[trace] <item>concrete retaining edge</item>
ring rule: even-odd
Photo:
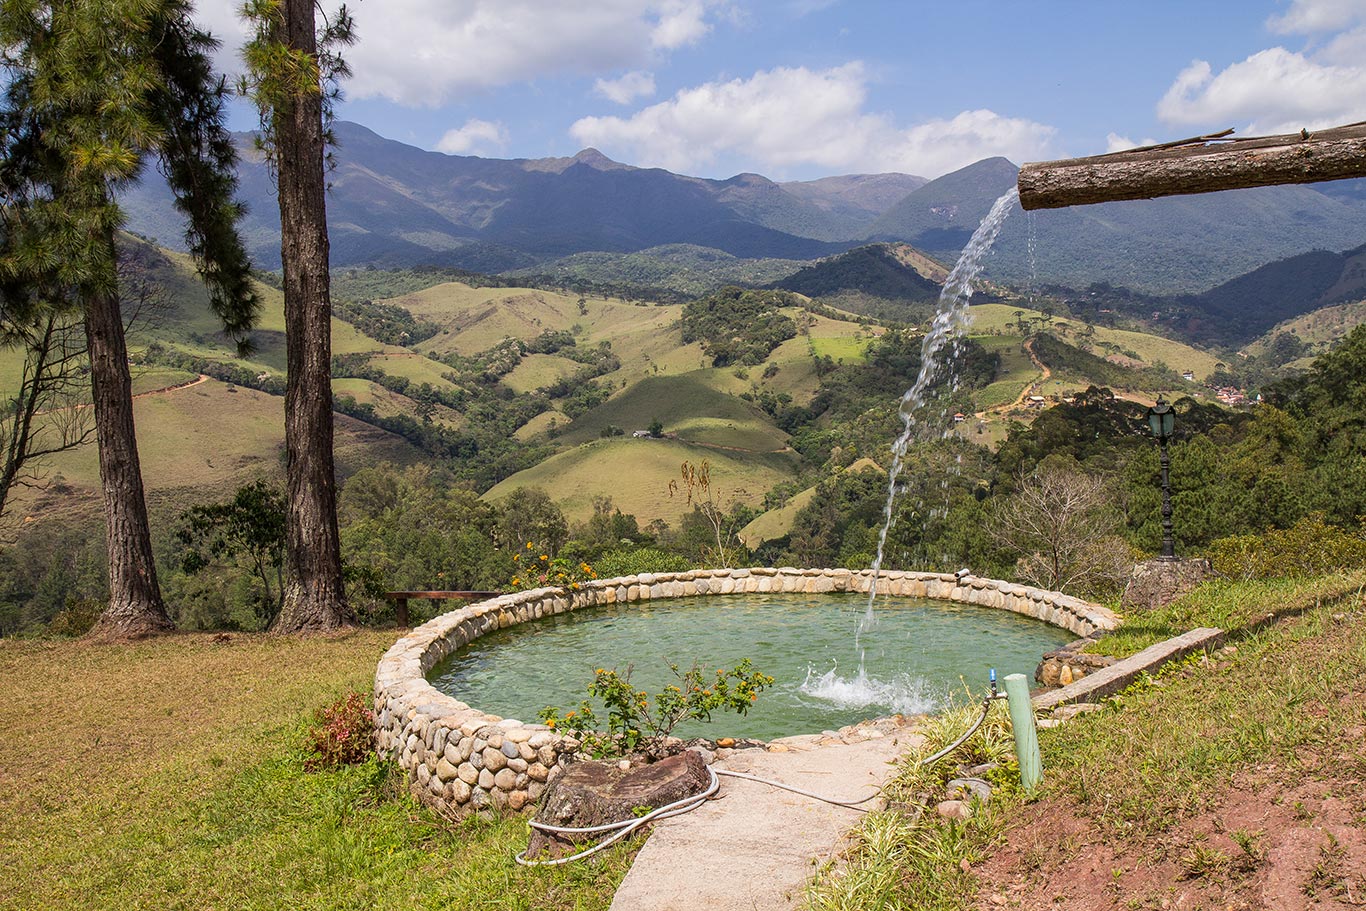
[[[1222,645],[1227,633],[1217,628],[1196,628],[1178,636],[1153,645],[1130,657],[1093,672],[1069,685],[1037,695],[1031,699],[1036,712],[1048,712],[1061,705],[1077,702],[1094,702],[1127,688],[1143,673],[1152,671],[1171,661],[1180,659],[1197,651],[1209,651]]]

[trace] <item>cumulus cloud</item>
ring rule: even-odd
[[[656,90],[653,74],[645,71],[631,71],[614,80],[609,80],[600,78],[595,81],[594,92],[618,104],[628,104],[636,99],[653,95]]]
[[[1361,0],[1293,0],[1290,8],[1285,14],[1269,18],[1266,25],[1274,32],[1285,34],[1310,34],[1318,32],[1334,32],[1359,24],[1366,19],[1366,3]]]
[[[1106,152],[1111,153],[1129,150],[1135,148],[1144,147],[1157,144],[1158,140],[1149,137],[1137,142],[1129,137],[1112,132],[1106,136]]]
[[[509,138],[506,128],[502,123],[471,118],[461,127],[447,131],[437,143],[437,150],[445,153],[461,155],[478,154],[487,155],[501,151],[508,144]]]
[[[354,11],[361,40],[349,53],[355,75],[347,90],[355,98],[381,97],[406,105],[438,105],[463,92],[528,81],[555,73],[591,73],[637,65],[652,60],[652,53],[672,50],[698,41],[711,29],[706,17],[715,0],[598,0],[583,4],[547,3],[542,0],[469,0],[458,4],[443,0],[390,0],[368,12],[362,3]]]
[[[704,84],[680,91],[670,99],[647,107],[628,117],[585,117],[571,126],[571,133],[579,143],[612,150],[642,163],[684,172],[703,167],[723,156],[744,157],[767,171],[812,164],[829,169],[903,171],[933,177],[987,156],[1002,155],[1019,160],[1038,157],[1048,148],[1054,132],[1052,127],[983,110],[962,112],[957,116],[906,127],[897,125],[884,115],[866,112],[867,78],[863,64],[856,62],[824,70],[782,67],[755,73],[751,78]]]
[[[661,5],[658,21],[651,32],[651,42],[656,47],[666,49],[674,49],[694,43],[710,31],[711,25],[705,21],[706,3],[702,0],[669,0]]]
[[[1259,52],[1216,73],[1206,61],[1196,61],[1181,72],[1157,106],[1158,117],[1169,123],[1213,128],[1237,124],[1250,133],[1284,133],[1306,128],[1317,129],[1366,118],[1366,66],[1319,63],[1302,54],[1277,47]]]
[[[1301,52],[1277,46],[1261,50],[1216,72],[1209,62],[1197,59],[1179,73],[1157,107],[1158,116],[1167,123],[1212,129],[1232,125],[1248,133],[1277,133],[1322,128],[1366,118],[1366,0],[1294,0],[1284,14],[1267,19],[1267,27],[1277,34],[1310,36],[1314,44]]]
[[[640,66],[660,54],[697,42],[711,30],[710,18],[726,13],[719,0],[594,0],[590,3],[552,3],[539,0],[387,0],[352,5],[359,42],[344,53],[354,72],[345,89],[354,98],[383,98],[407,106],[438,106],[463,93],[534,80],[554,73],[590,73]],[[196,19],[225,41],[218,65],[231,71],[240,71],[239,53],[247,31],[236,15],[237,2],[197,0]]]
[[[247,38],[248,30],[246,24],[238,15],[239,3],[220,0],[196,0],[194,18],[197,25],[211,33],[221,44],[215,55],[215,67],[221,72],[236,74],[242,71],[240,51]]]

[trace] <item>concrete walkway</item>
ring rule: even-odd
[[[844,849],[848,831],[858,824],[861,813],[748,781],[722,776],[719,796],[693,812],[657,823],[615,896],[610,911],[771,911],[796,907],[818,866]],[[768,750],[740,750],[714,766],[769,778],[842,800],[862,798],[881,785],[893,772],[889,764],[919,741],[908,721],[885,720],[855,726],[836,736],[796,737],[776,742]]]

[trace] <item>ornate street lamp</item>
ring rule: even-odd
[[[1147,418],[1150,430],[1158,442],[1160,449],[1160,479],[1162,495],[1161,513],[1163,528],[1163,538],[1161,560],[1175,561],[1172,522],[1172,509],[1170,493],[1168,443],[1173,433],[1175,414],[1170,404],[1159,395],[1155,405],[1148,409]]]

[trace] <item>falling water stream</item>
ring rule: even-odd
[[[893,444],[887,495],[875,558],[872,565],[873,576],[866,607],[855,636],[855,646],[860,658],[857,679],[833,681],[846,690],[865,690],[874,702],[879,683],[867,677],[862,636],[876,625],[874,610],[878,579],[884,557],[888,534],[894,522],[894,508],[898,482],[906,453],[915,436],[918,410],[924,405],[927,391],[936,378],[942,365],[940,356],[945,346],[960,339],[970,321],[968,305],[973,292],[972,282],[981,274],[986,258],[1010,212],[1018,200],[1018,191],[1013,187],[995,202],[973,235],[948,277],[941,293],[936,314],[922,344],[921,365],[915,382],[902,396],[898,407],[904,429]]]

